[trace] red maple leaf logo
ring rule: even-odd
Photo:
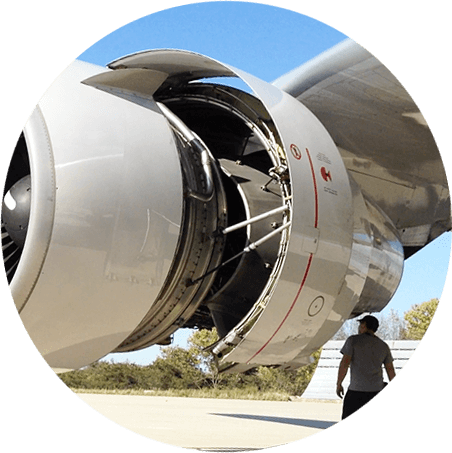
[[[321,170],[321,175],[323,179],[327,182],[328,182],[332,181],[332,177],[331,172],[324,167],[322,167]]]

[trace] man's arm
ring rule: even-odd
[[[389,362],[384,364],[389,380],[389,381],[393,381],[391,380],[394,379],[395,375],[395,371],[394,367],[393,362]]]
[[[338,396],[342,399],[344,394],[344,390],[342,384],[343,380],[344,380],[351,362],[351,356],[344,354],[339,366],[337,384],[336,392]]]

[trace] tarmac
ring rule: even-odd
[[[169,445],[204,451],[247,451],[282,445],[301,439],[324,430],[340,421],[342,408],[341,402],[302,400],[284,402],[188,398],[98,394],[77,394],[80,398],[100,413],[120,425],[138,434]]]

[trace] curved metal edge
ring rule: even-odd
[[[22,255],[16,272],[10,286],[13,298],[19,313],[23,310],[35,286],[44,263],[49,246],[53,228],[56,202],[55,198],[56,188],[53,149],[45,120],[38,105],[33,112],[24,129],[24,134],[30,158],[32,193],[29,228]]]

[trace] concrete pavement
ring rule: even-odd
[[[310,401],[280,402],[186,398],[120,395],[78,394],[80,398],[106,417],[132,431],[157,441],[176,446],[194,449],[218,451],[251,450],[286,444],[301,439],[328,428],[340,420],[342,405],[337,402]]]

